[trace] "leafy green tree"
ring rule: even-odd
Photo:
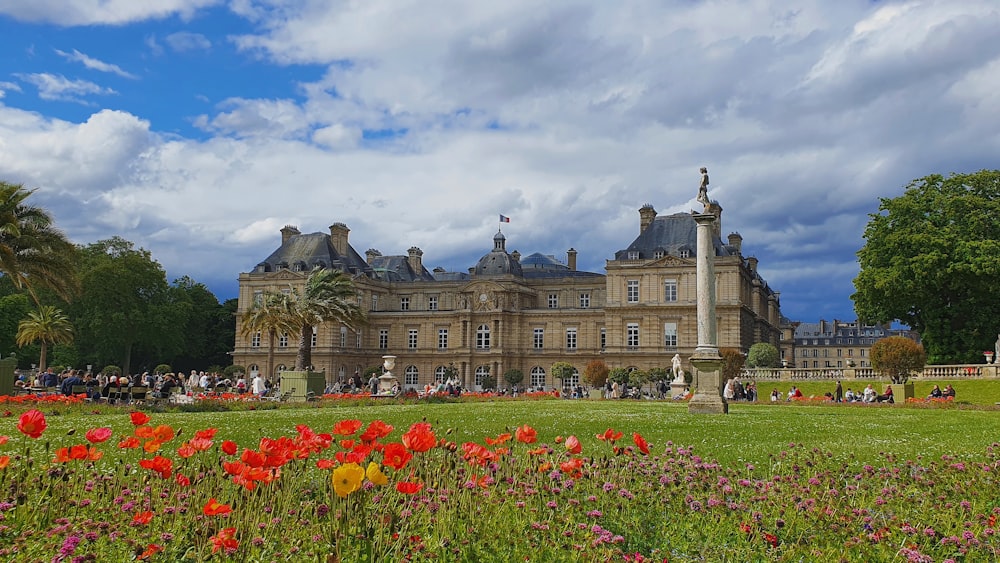
[[[487,374],[482,378],[481,382],[481,386],[483,390],[495,390],[497,386],[497,377],[491,374]]]
[[[613,368],[609,371],[608,378],[611,381],[619,384],[620,385],[628,383],[629,381],[630,370],[622,367]]]
[[[54,227],[52,219],[48,212],[25,202],[36,190],[27,190],[21,185],[0,181],[0,273],[9,278],[15,288],[27,290],[36,304],[41,304],[37,291],[38,287],[50,289],[63,299],[68,300],[76,294],[79,288],[77,273],[76,247],[70,243],[63,233]]]
[[[172,358],[172,362],[178,371],[186,372],[192,369],[205,369],[205,366],[214,364],[227,365],[231,360],[229,353],[232,349],[236,334],[235,319],[235,308],[219,302],[215,295],[203,284],[197,282],[186,275],[172,282],[171,289],[177,302],[187,303],[190,312],[183,331],[184,341],[181,352]]]
[[[48,345],[52,344],[72,342],[74,336],[73,327],[68,317],[61,311],[53,306],[46,305],[38,308],[38,310],[29,312],[27,317],[19,323],[17,332],[16,341],[19,346],[36,342],[40,343],[39,371],[46,371],[47,351]]]
[[[297,328],[300,336],[295,370],[305,370],[311,366],[311,343],[313,328],[325,322],[338,322],[355,331],[365,320],[365,313],[356,302],[356,289],[349,274],[331,269],[316,268],[310,274],[302,291],[293,291],[291,303],[292,316],[291,321],[293,329]]]
[[[759,342],[752,345],[746,357],[746,365],[751,368],[775,368],[781,366],[779,350],[773,345],[766,342]]]
[[[517,387],[522,383],[524,379],[524,375],[522,371],[517,369],[511,369],[506,371],[503,375],[504,380],[509,386],[513,387]]]
[[[1000,327],[1000,287],[995,283],[1000,275],[1000,176],[1000,170],[983,170],[976,173],[928,176],[911,182],[902,196],[881,199],[879,212],[871,215],[864,234],[865,246],[858,252],[860,272],[854,281],[856,291],[852,296],[859,319],[868,323],[885,323],[897,320],[920,333],[931,363],[966,362],[976,361],[982,350],[991,349]]]
[[[176,295],[169,290],[164,270],[145,249],[136,249],[132,243],[118,236],[91,244],[82,249],[81,274],[82,289],[80,297],[71,306],[71,316],[77,329],[78,347],[87,353],[82,359],[92,364],[120,363],[125,374],[129,374],[134,356],[138,356],[145,365],[151,365],[155,358],[169,358],[180,351],[184,342],[183,332],[190,310],[190,304],[177,300]]]
[[[33,310],[28,297],[25,293],[15,293],[0,297],[0,354],[6,357],[18,347],[16,343],[16,335],[19,323]],[[19,365],[24,368],[24,361],[38,356],[34,346],[27,346],[18,353]]]
[[[163,363],[158,365],[154,369],[154,373],[159,375],[163,375],[169,373],[173,371],[172,366],[168,364]]]
[[[927,355],[922,345],[909,338],[898,336],[891,336],[877,341],[870,350],[870,360],[873,368],[884,376],[889,377],[892,383],[906,383],[912,373],[923,369],[926,363]]]
[[[550,370],[551,375],[562,383],[561,387],[566,387],[566,379],[572,377],[576,370],[572,365],[566,362],[555,362],[552,366]]]
[[[608,379],[610,369],[604,361],[600,360],[591,360],[585,367],[583,375],[583,379],[589,386],[597,388],[604,387]]]
[[[292,323],[291,300],[289,295],[280,292],[274,293],[269,292],[262,295],[260,299],[254,302],[243,314],[240,332],[241,336],[248,337],[256,333],[266,334],[268,339],[267,372],[267,377],[274,377],[274,348],[278,333],[291,333],[295,327]]]

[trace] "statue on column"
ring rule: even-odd
[[[681,358],[679,354],[675,354],[675,355],[672,359],[672,373],[675,382],[677,380],[681,377],[683,377],[683,373],[681,368],[682,364]]]
[[[706,211],[711,202],[707,195],[707,191],[709,183],[709,177],[706,167],[701,167],[700,170],[702,177],[697,199],[697,201],[704,204]]]

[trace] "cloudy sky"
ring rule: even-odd
[[[179,0],[0,0],[0,179],[38,188],[34,202],[48,208],[72,239],[83,244],[118,234],[152,251],[172,279],[186,274],[210,286],[221,299],[235,296],[238,273],[247,271],[278,247],[280,227],[291,223],[305,232],[325,231],[333,221],[347,223],[354,248],[398,255],[418,245],[428,266],[463,271],[491,248],[499,213],[513,218],[504,228],[510,249],[564,256],[569,247],[578,249],[580,268],[597,271],[638,234],[638,207],[651,202],[660,214],[694,210],[701,165],[711,169],[710,196],[723,204],[723,233],[738,231],[791,319],[854,319],[850,296],[867,215],[877,210],[879,197],[896,197],[914,177],[997,168],[1000,144],[1000,3],[996,0],[845,0],[487,1]]]

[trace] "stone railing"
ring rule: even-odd
[[[880,380],[884,378],[872,368],[868,367],[862,368],[854,367],[852,368],[766,368],[744,369],[741,373],[741,378],[757,381],[845,380],[862,379]],[[1000,364],[968,364],[966,365],[926,365],[920,374],[914,374],[913,379],[994,379],[1000,377]]]

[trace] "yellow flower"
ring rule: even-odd
[[[336,494],[343,498],[360,488],[365,474],[365,470],[355,463],[347,463],[336,468],[333,472],[332,477],[332,481],[334,488]]]
[[[371,483],[380,486],[385,486],[388,482],[387,476],[382,472],[378,463],[374,462],[370,462],[366,471],[366,476]]]

